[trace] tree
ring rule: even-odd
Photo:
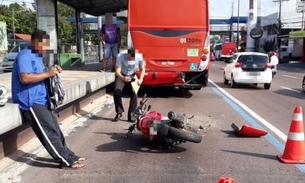
[[[72,8],[62,3],[58,2],[58,12],[59,30],[59,36],[61,40],[61,43],[75,43],[76,40],[75,35],[76,29],[76,25],[71,23],[66,20],[66,18],[71,17],[75,17],[75,10]],[[90,29],[90,24],[84,24],[83,27],[84,30]],[[84,34],[84,38],[85,40],[89,40],[90,38],[91,37],[87,34]]]
[[[264,47],[264,51],[267,52],[274,51],[275,49],[275,39],[271,40],[265,41]]]
[[[59,25],[58,36],[59,38],[61,43],[75,43],[75,36],[72,34],[74,29],[73,28],[71,24],[65,20],[65,17],[59,16],[58,19],[58,27]]]
[[[36,29],[37,25],[36,12],[32,11],[31,9],[25,8],[25,9],[17,11],[14,16],[15,21],[16,19],[15,26],[15,32],[19,33],[30,34]]]
[[[4,5],[0,5],[0,21],[5,21],[7,24],[7,32],[10,34],[14,33],[13,32],[29,34],[30,33],[35,29],[37,25],[36,20],[36,13],[30,9],[23,5],[24,6],[22,6],[17,3],[13,3],[8,6]]]
[[[57,5],[58,19],[58,36],[60,40],[61,43],[75,43],[75,36],[73,36],[74,27],[71,23],[66,20],[67,17],[71,17],[75,16],[75,12],[74,9],[60,2],[59,1]]]
[[[8,6],[6,5],[0,5],[0,21],[5,21],[7,24],[7,33],[12,34],[13,32],[18,33],[30,34],[37,28],[36,7],[35,3],[33,3],[31,8],[28,8],[25,3],[20,4],[16,3],[13,3]],[[58,36],[61,43],[75,43],[75,34],[76,26],[65,19],[68,17],[75,17],[75,10],[71,7],[64,4],[58,1],[58,9],[57,7],[58,15],[58,26],[59,24]],[[83,29],[89,29],[91,25],[85,24]]]

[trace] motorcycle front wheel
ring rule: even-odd
[[[179,139],[195,143],[200,143],[202,140],[202,136],[198,134],[187,130],[179,129],[169,126],[168,128],[168,132],[167,136],[172,138]]]

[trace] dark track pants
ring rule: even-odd
[[[79,157],[74,154],[66,145],[65,138],[60,128],[58,123],[57,118],[47,106],[35,104],[27,111],[21,110],[22,115],[24,118],[30,125],[38,138],[42,144],[46,149],[50,155],[54,158],[55,161],[61,163],[65,166],[71,166],[74,162],[78,160]]]
[[[136,93],[133,90],[130,82],[127,82],[127,83],[120,79],[121,78],[116,77],[115,81],[114,98],[115,109],[116,113],[122,113],[124,112],[124,108],[122,102],[122,91],[126,86],[126,91],[127,91],[130,98],[128,113],[128,119],[131,119],[131,114],[133,113],[137,106],[137,102],[138,98]]]

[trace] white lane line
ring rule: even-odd
[[[297,77],[289,75],[283,75],[284,77],[296,79]]]
[[[242,108],[257,120],[262,124],[265,126],[275,134],[282,140],[283,140],[285,143],[287,139],[287,135],[286,135],[281,131],[274,126],[269,122],[264,119],[256,113],[251,109],[234,97],[227,92],[212,81],[210,79],[209,82],[213,84],[216,88],[238,105]]]
[[[281,88],[295,92],[300,93],[302,92],[291,88],[290,88],[282,86],[281,87]]]

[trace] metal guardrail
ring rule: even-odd
[[[98,45],[84,45],[85,60],[82,62],[95,62],[99,61],[99,49]],[[60,47],[60,53],[77,53],[77,49],[76,45],[70,44],[62,44],[58,47]]]

